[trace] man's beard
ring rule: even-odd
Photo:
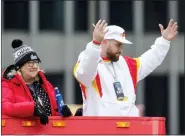
[[[119,59],[121,53],[118,52],[113,54],[114,53],[111,53],[107,52],[107,55],[109,59],[113,62],[117,62]],[[119,54],[119,55],[118,56],[118,54]]]

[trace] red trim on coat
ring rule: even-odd
[[[122,57],[125,59],[125,60],[128,66],[132,79],[135,91],[136,92],[137,78],[137,63],[135,59],[125,56]]]
[[[86,88],[84,85],[80,84],[80,87],[85,99],[87,99]]]
[[[102,91],[101,83],[100,78],[98,72],[95,78],[96,83],[97,87],[97,90],[100,96],[101,98],[103,94]]]

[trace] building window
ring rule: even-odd
[[[88,29],[88,1],[82,0],[84,1],[74,1],[74,16],[75,20],[73,21],[75,21],[74,26],[74,30],[77,31],[83,31],[81,32],[89,30]]]
[[[46,1],[40,1],[39,4],[39,26],[40,30],[50,30],[59,31],[63,31],[64,19],[64,1],[60,0],[48,0]]]
[[[96,4],[95,9],[95,17],[96,21],[93,23],[97,23],[100,18],[101,20],[100,13],[100,1],[95,1],[95,6]],[[105,21],[108,22],[108,20]]]
[[[184,117],[185,113],[185,107],[184,109],[185,102],[185,98],[184,100],[185,96],[185,90],[184,92],[185,88],[185,84],[184,86],[185,81],[185,77],[184,74],[180,74],[182,75],[179,75],[179,90],[180,94],[179,97],[180,95],[179,102],[180,108],[179,106],[180,112],[179,111],[180,115],[179,118],[180,118],[179,122],[180,120],[180,133],[181,135],[185,135],[185,128],[184,130],[185,126],[185,115]]]
[[[152,32],[156,31],[156,32],[160,31],[159,25],[158,25],[159,23],[163,25],[164,26],[166,26],[168,22],[167,18],[168,16],[167,12],[167,8],[168,4],[166,0],[147,0],[149,1],[144,1],[144,26],[145,32],[149,32],[153,31]]]
[[[30,1],[3,1],[4,3],[4,20],[3,18],[4,24],[4,30],[19,30],[28,31],[29,29],[29,6],[28,2]]]
[[[185,1],[183,0],[179,0],[178,3],[178,21],[179,19],[178,23],[180,25],[178,25],[180,33],[181,32],[185,32],[185,16],[184,18],[185,14],[184,16],[185,12]]]
[[[75,104],[83,104],[83,101],[82,96],[83,98],[82,94],[81,87],[80,89],[79,82],[75,79],[74,78],[75,92]]]
[[[169,127],[168,118],[169,120],[168,106],[169,90],[168,86],[169,78],[167,74],[163,74],[165,75],[151,75],[146,77],[145,80],[145,88],[144,92],[145,98],[145,116],[152,117],[150,116],[157,117],[161,117],[159,116],[166,117],[166,129],[167,135],[169,132]]]
[[[133,23],[132,19],[133,21],[132,10],[133,12],[132,7],[132,1],[123,1],[113,0],[115,1],[111,0],[113,1],[109,1],[109,24],[112,25],[117,25],[124,28],[126,32],[127,31],[132,31],[133,27]]]

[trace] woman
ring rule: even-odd
[[[10,65],[3,74],[2,81],[2,114],[15,117],[26,117],[35,116],[40,117],[40,121],[43,125],[48,123],[48,116],[59,116],[56,100],[54,87],[51,84],[46,78],[44,74],[39,67],[40,59],[30,46],[24,45],[22,41],[18,39],[12,40],[12,46],[14,49],[13,58],[14,56],[14,65]],[[66,104],[62,108],[63,113],[61,114],[64,116],[71,116],[72,114],[70,110]]]

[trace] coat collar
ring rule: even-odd
[[[11,82],[18,85],[25,84],[25,83],[22,77],[21,77],[17,72],[11,80],[10,78],[10,82]],[[38,74],[42,82],[45,83],[47,81],[45,75],[44,77],[44,73],[41,71],[39,71]],[[2,79],[5,80],[9,80],[7,79]]]

